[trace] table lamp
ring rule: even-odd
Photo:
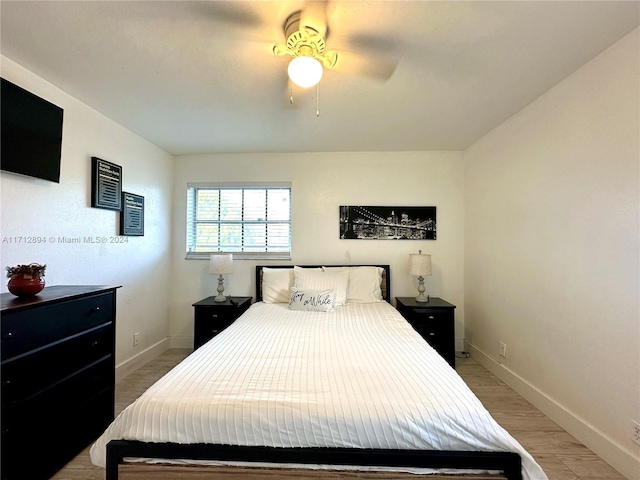
[[[431,259],[431,254],[422,254],[420,249],[418,254],[410,254],[410,274],[418,277],[418,289],[419,295],[415,298],[416,302],[424,303],[429,302],[429,296],[425,296],[424,276],[432,276]]]
[[[214,302],[222,302],[226,301],[226,296],[223,295],[224,289],[224,280],[223,275],[232,273],[233,255],[221,253],[219,254],[211,254],[210,258],[209,273],[219,275],[217,291],[218,295],[214,298]]]

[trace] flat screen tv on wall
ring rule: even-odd
[[[0,169],[11,172],[60,183],[60,170],[62,139],[63,109],[4,79],[0,79],[0,110],[1,114],[0,131],[1,138],[0,151]]]

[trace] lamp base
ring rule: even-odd
[[[218,282],[217,291],[218,293],[216,297],[214,297],[214,302],[219,303],[225,302],[227,298],[227,297],[223,295],[224,289],[224,284],[223,282],[224,280],[222,275],[219,275]]]
[[[415,298],[416,302],[423,303],[427,303],[431,300],[430,299],[429,295],[426,296],[422,293]]]
[[[429,301],[429,295],[425,296],[424,292],[425,292],[424,282],[424,278],[420,275],[418,278],[418,289],[419,295],[415,298],[416,302],[423,303],[428,303]]]

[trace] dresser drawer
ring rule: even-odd
[[[217,319],[212,321],[204,321],[198,320],[195,326],[194,330],[194,334],[196,339],[203,339],[203,343],[212,338],[221,332],[233,323],[234,319],[228,320],[219,320]]]
[[[451,314],[447,311],[424,308],[412,308],[401,312],[405,318],[411,322],[415,326],[423,326],[428,327],[433,324],[439,322],[445,322],[450,319]]]
[[[227,308],[218,308],[214,306],[200,306],[196,311],[197,321],[212,322],[223,324],[227,326],[237,319],[240,313],[239,311],[239,307]]]
[[[24,400],[75,374],[85,366],[91,364],[108,355],[112,352],[114,338],[112,321],[90,330],[13,358],[2,363],[1,379],[2,385],[2,407],[15,404]]]
[[[76,373],[63,381],[53,385],[49,388],[14,405],[2,406],[2,430],[4,434],[33,428],[32,433],[38,431],[37,425],[45,426],[51,424],[58,418],[76,418],[76,411],[94,398],[108,391],[114,391],[113,357],[110,355],[100,361]]]
[[[3,428],[1,441],[2,455],[2,480],[46,480],[98,437],[113,419],[113,391],[107,390],[95,396],[82,399],[77,405],[71,397],[67,402],[74,407],[53,415],[22,415],[23,421]]]
[[[108,322],[112,320],[114,296],[111,292],[68,301],[11,313],[3,315],[1,326],[1,359],[5,360],[28,351],[57,341]]]
[[[414,325],[414,329],[435,349],[446,357],[444,352],[448,352],[453,339],[453,332],[448,327],[448,325],[442,325],[434,322],[430,324]]]
[[[454,347],[454,326],[450,314],[443,312],[437,312],[435,313],[421,314],[415,313],[407,318],[413,327],[430,345],[442,354],[448,359],[449,356]],[[449,351],[449,355],[444,353]]]

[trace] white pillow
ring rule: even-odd
[[[292,286],[294,282],[294,272],[293,268],[265,268],[262,269],[262,300],[266,303],[288,303]]]
[[[305,290],[292,287],[288,308],[292,310],[317,311],[331,311],[334,309],[336,293],[335,290]]]
[[[294,287],[299,289],[318,290],[327,290],[331,289],[336,291],[335,305],[341,305],[346,303],[349,275],[347,271],[339,272],[326,272],[321,269],[294,269]]]
[[[303,267],[295,265],[293,268],[295,269],[293,270],[305,270],[309,271],[309,270],[313,271],[322,270],[322,267]]]
[[[372,266],[360,266],[356,267],[322,267],[325,272],[339,272],[344,271],[348,272],[349,280],[347,298],[348,302],[361,303],[374,303],[383,301],[381,287],[383,268]]]

